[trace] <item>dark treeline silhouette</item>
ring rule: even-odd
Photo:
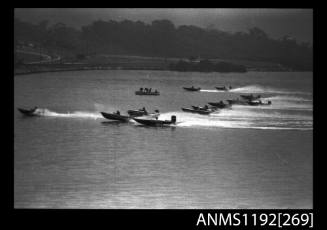
[[[32,42],[47,49],[60,50],[77,56],[80,58],[92,54],[109,54],[132,55],[162,57],[168,58],[172,57],[179,58],[199,57],[202,59],[218,59],[264,61],[276,63],[283,65],[294,70],[312,70],[313,55],[312,46],[308,43],[298,43],[296,40],[286,36],[280,39],[272,39],[262,30],[258,28],[252,28],[245,32],[230,33],[214,29],[206,29],[190,25],[184,25],[176,27],[173,23],[167,20],[155,20],[150,24],[146,24],[140,21],[132,21],[128,20],[120,21],[105,21],[99,20],[78,29],[72,28],[62,23],[58,23],[50,26],[48,21],[43,21],[36,25],[15,19],[14,26],[14,30],[15,46],[21,41]],[[184,68],[186,64],[182,62],[176,64],[175,68]],[[222,62],[222,67],[226,69],[231,67]],[[195,64],[190,64],[188,68],[197,68]],[[210,68],[214,68],[212,64]]]
[[[188,62],[181,60],[179,62],[175,63],[173,63],[169,66],[170,70],[181,71],[185,71],[206,72],[245,72],[247,71],[245,66],[241,65],[231,64],[233,63],[223,62],[213,63],[208,60],[201,60],[200,62],[196,63]]]

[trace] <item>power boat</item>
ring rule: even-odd
[[[211,109],[210,108],[205,110],[206,109],[202,109],[186,108],[181,108],[184,112],[197,113],[203,115],[209,115],[211,113],[215,112],[215,110]]]
[[[124,122],[128,122],[131,118],[130,116],[122,115],[119,114],[121,113],[111,113],[101,112],[102,116],[107,119],[112,120],[116,120]]]
[[[238,98],[236,99],[228,99],[227,101],[230,106],[233,105],[249,105],[249,101],[247,100],[241,100]]]
[[[191,87],[183,87],[185,90],[190,91],[199,91],[202,89],[200,87],[196,88],[193,86]]]
[[[40,116],[42,115],[42,111],[40,111],[37,107],[33,107],[35,108],[29,109],[17,108],[23,115],[28,116]]]
[[[252,100],[254,101],[249,101],[248,104],[252,106],[265,105],[271,105],[271,101],[263,102],[260,100]]]
[[[148,113],[145,108],[141,108],[143,109],[135,110],[128,110],[127,113],[128,113],[130,117],[136,117],[145,116],[149,116],[156,117],[160,115],[160,114],[159,110],[155,110],[155,112],[153,113]]]
[[[256,95],[256,96],[252,94],[248,95],[240,95],[240,97],[246,100],[253,101],[253,100],[257,100],[257,99],[261,98],[261,95]]]
[[[176,123],[176,116],[173,115],[171,118],[171,120],[163,120],[153,119],[149,119],[133,118],[136,122],[137,122],[144,125],[151,126],[166,126],[171,125]]]
[[[222,109],[223,108],[227,108],[231,107],[231,104],[226,104],[222,101],[218,102],[209,102],[208,104],[214,107]]]
[[[225,86],[222,86],[218,87],[214,87],[218,90],[224,91],[228,91],[232,89],[232,87],[231,86],[227,87]]]

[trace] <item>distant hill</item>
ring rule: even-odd
[[[51,52],[60,52],[61,56],[82,57],[96,54],[119,55],[130,55],[169,58],[192,59],[200,58],[203,59],[212,59],[245,60],[255,62],[267,62],[282,66],[292,70],[305,71],[311,71],[313,66],[313,54],[312,47],[307,43],[298,43],[297,41],[286,36],[279,40],[270,38],[264,31],[259,28],[252,28],[245,32],[230,33],[213,29],[206,29],[194,26],[186,26],[184,25],[177,27],[168,20],[156,20],[149,24],[138,21],[134,22],[129,20],[119,21],[96,21],[79,29],[69,27],[62,23],[49,26],[47,21],[43,21],[37,25],[24,22],[15,18],[14,27],[14,38],[16,47],[23,43],[28,43],[30,42]]]

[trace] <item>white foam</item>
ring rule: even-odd
[[[51,111],[47,109],[39,109],[41,112],[42,110],[41,114],[42,116],[51,117],[71,118],[82,118],[95,119],[102,118],[101,114],[98,112],[79,111],[64,113],[59,113]]]

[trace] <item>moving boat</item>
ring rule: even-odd
[[[253,100],[257,100],[257,99],[261,98],[261,95],[257,95],[255,96],[252,94],[248,95],[240,95],[243,99],[251,101]]]
[[[184,112],[188,112],[201,114],[202,115],[208,115],[213,112],[216,110],[208,109],[207,110],[201,109],[196,109],[192,108],[194,109],[188,108],[181,108]]]
[[[39,116],[43,115],[41,113],[37,107],[33,107],[35,108],[29,109],[18,108],[18,109],[23,115],[28,116]]]
[[[253,101],[249,101],[248,104],[252,106],[265,105],[271,105],[271,101],[263,102],[260,100],[255,100]]]
[[[133,117],[140,116],[148,115],[148,113],[145,109],[144,107],[143,109],[135,110],[128,110],[127,112],[129,115]]]
[[[176,116],[173,115],[171,118],[171,120],[163,120],[151,119],[147,119],[133,118],[135,121],[141,124],[149,126],[165,126],[173,124],[177,123],[176,122]]]
[[[200,87],[196,88],[193,86],[191,87],[183,87],[185,90],[190,91],[199,91],[202,89]]]
[[[231,107],[232,104],[233,105],[249,105],[249,100],[241,100],[238,98],[236,99],[228,99],[227,101]]]
[[[208,104],[217,108],[223,109],[221,108],[227,108],[231,107],[231,104],[225,104],[225,103],[221,101],[222,102],[209,102]]]
[[[228,89],[226,86],[221,86],[223,87],[214,87],[218,90],[228,91],[232,89],[232,88],[230,85]]]
[[[135,110],[129,110],[126,112],[130,115],[128,116],[134,117],[147,116],[151,116],[156,117],[160,115],[159,110],[155,110],[155,113],[148,113],[145,109],[144,107],[143,109]]]
[[[101,112],[102,116],[107,119],[112,120],[116,120],[124,122],[128,122],[131,118],[129,116],[121,115],[118,113],[111,113]]]

